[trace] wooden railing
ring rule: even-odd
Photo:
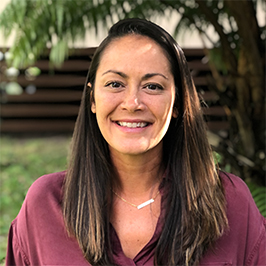
[[[87,73],[95,48],[77,49],[63,64],[60,68],[50,69],[48,58],[43,58],[37,61],[35,65],[41,70],[41,74],[32,80],[27,78],[25,74],[25,70],[21,69],[16,81],[23,88],[23,92],[19,95],[8,95],[2,89],[1,94],[1,110],[0,133],[71,133],[73,130],[78,111],[83,88]],[[228,129],[228,124],[225,110],[219,103],[219,99],[218,95],[208,89],[208,83],[210,72],[208,64],[203,62],[204,54],[202,49],[184,49],[193,77],[197,90],[209,107],[204,107],[204,111],[209,129],[215,132]],[[10,80],[3,74],[6,66],[2,60],[0,76],[0,82],[9,82]],[[30,85],[34,85],[36,89],[34,93],[28,94],[26,88]]]

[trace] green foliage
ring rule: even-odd
[[[53,64],[59,66],[65,59],[68,55],[68,46],[76,40],[84,40],[87,29],[94,28],[97,34],[100,23],[105,27],[109,26],[119,19],[135,16],[142,17],[149,17],[153,14],[159,13],[163,14],[163,5],[156,1],[148,0],[144,1],[141,5],[134,1],[130,2],[122,1],[103,1],[81,0],[77,1],[69,0],[58,0],[54,1],[50,0],[12,0],[0,16],[0,24],[6,38],[15,30],[16,34],[15,44],[11,47],[10,51],[12,58],[7,62],[15,67],[25,67],[34,63],[40,55],[44,54],[47,48],[51,47],[50,55],[50,59]]]
[[[16,40],[10,51],[13,56],[8,62],[15,67],[23,67],[33,64],[44,51],[51,46],[50,57],[51,62],[56,65],[60,65],[68,55],[68,48],[75,40],[84,40],[86,31],[93,28],[97,34],[100,27],[108,28],[117,20],[129,17],[135,17],[153,19],[159,15],[163,15],[167,12],[168,16],[175,12],[180,13],[180,18],[176,23],[175,35],[186,30],[196,30],[201,34],[204,39],[209,41],[216,47],[222,45],[232,45],[232,48],[236,47],[239,40],[235,20],[226,6],[224,0],[210,0],[206,1],[196,0],[141,0],[137,1],[110,0],[11,0],[0,16],[0,27],[3,31],[5,36],[8,37],[14,29],[16,33]],[[209,34],[208,28],[213,28],[219,38],[213,39],[213,34]],[[253,0],[254,8],[259,1]]]
[[[6,238],[11,222],[16,216],[20,209],[25,196],[30,185],[39,177],[45,174],[65,170],[67,162],[67,156],[70,139],[69,137],[35,138],[37,139],[22,139],[1,137],[0,162],[0,214],[0,262],[3,257],[5,257],[7,240]]]
[[[221,48],[216,48],[218,47],[209,50],[209,57],[212,62],[213,62],[217,69],[218,70],[222,72],[225,76],[227,74],[228,70],[223,60],[222,59]]]
[[[56,65],[60,65],[68,55],[68,48],[75,40],[83,40],[88,29],[94,28],[97,34],[100,25],[106,28],[113,24],[116,20],[128,17],[144,17],[148,18],[157,14],[164,14],[164,10],[166,6],[159,1],[148,0],[142,1],[116,1],[80,0],[76,1],[70,0],[11,0],[0,16],[0,27],[3,31],[6,39],[14,29],[16,33],[15,44],[11,47],[10,51],[12,58],[7,62],[15,67],[25,67],[32,64],[37,60],[39,56],[44,54],[47,48],[51,47],[50,56],[51,62]]]

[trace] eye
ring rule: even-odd
[[[123,86],[120,82],[114,81],[110,82],[109,82],[104,86],[108,87],[115,88],[121,88],[119,87]]]
[[[153,91],[158,90],[163,90],[163,87],[161,85],[157,84],[149,84],[144,87],[146,88]]]

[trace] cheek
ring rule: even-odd
[[[96,113],[97,120],[100,122],[103,121],[113,112],[114,108],[114,99],[110,98],[106,93],[98,93],[94,96],[95,101],[92,105],[91,110],[92,108],[92,112]]]
[[[97,88],[94,92],[91,108],[92,112],[97,114],[97,115],[101,113],[101,111],[103,111],[102,105],[103,107],[104,105],[103,101],[105,100],[103,96],[102,98],[102,94],[98,92],[98,90]]]
[[[166,99],[165,101],[161,101],[159,105],[158,105],[156,109],[157,109],[157,113],[163,118],[161,119],[166,119],[170,116],[172,116],[173,112],[173,101],[172,103],[171,99]]]
[[[175,117],[175,111],[173,105],[174,104],[168,101],[166,105],[161,107],[161,118],[164,125],[164,126],[168,127],[171,121],[172,117]]]

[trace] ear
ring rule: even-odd
[[[91,89],[90,94],[91,109],[92,113],[96,113],[96,108],[94,99],[93,95],[93,91]],[[88,83],[87,85],[90,89],[91,87],[91,83]]]
[[[95,115],[96,111],[96,107],[94,102],[92,102],[91,105],[91,109],[92,113],[94,113]]]
[[[173,118],[177,118],[178,116],[178,112],[177,107],[174,107],[173,109],[172,116]]]

